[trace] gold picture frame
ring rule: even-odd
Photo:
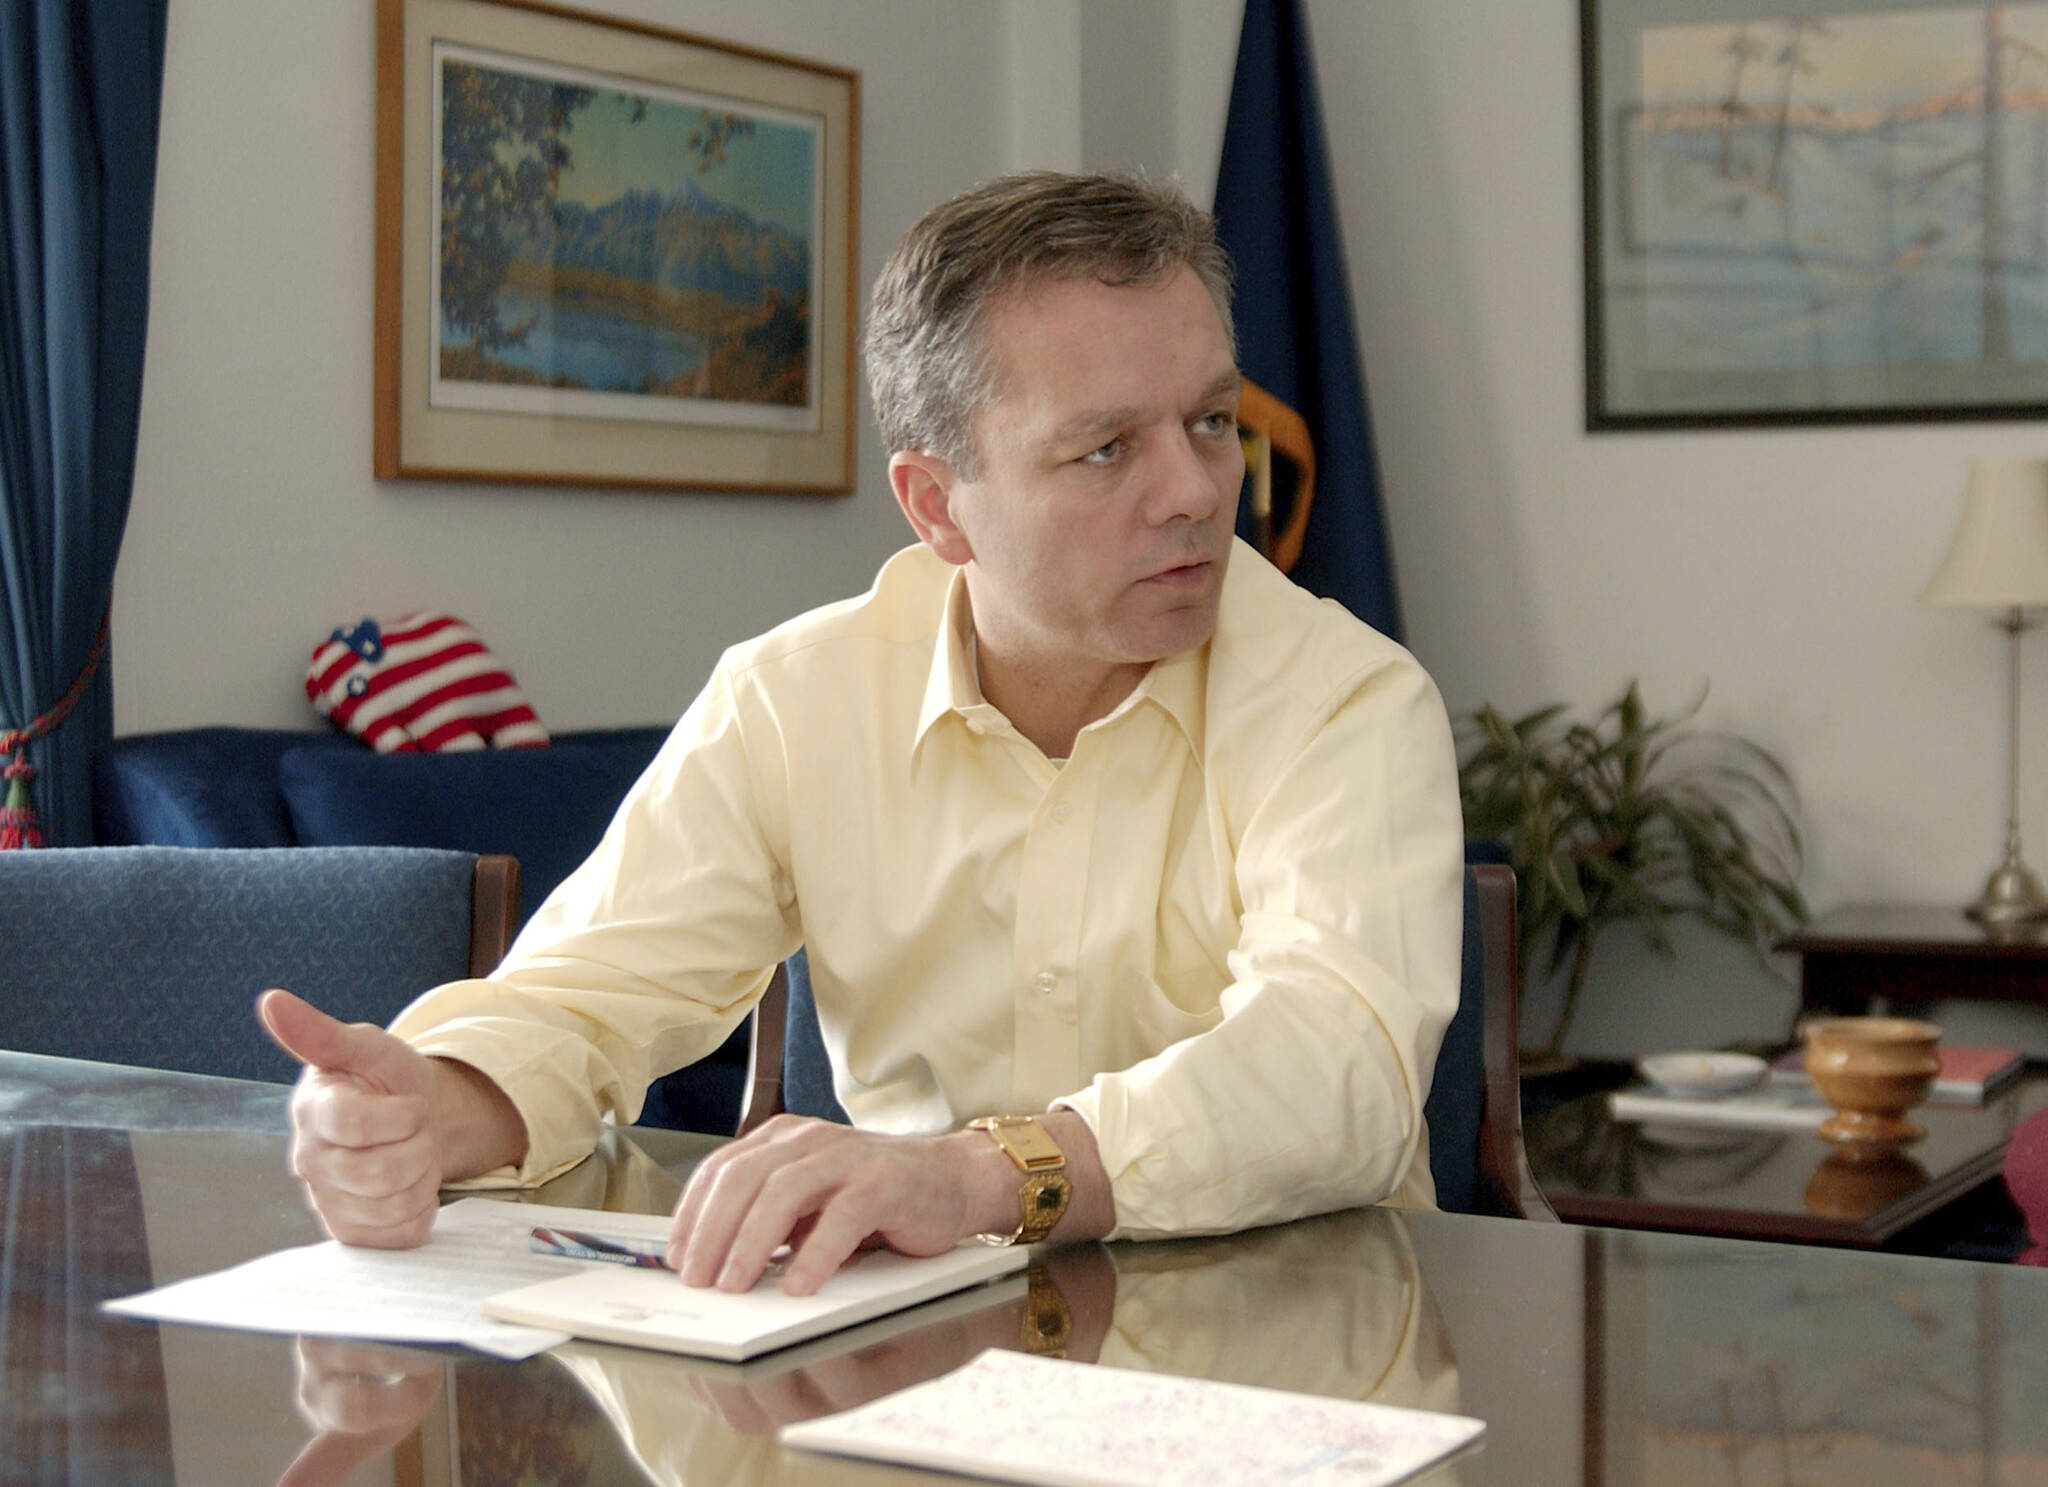
[[[377,477],[668,489],[840,494],[853,488],[859,74],[838,67],[530,0],[378,0],[374,470]]]

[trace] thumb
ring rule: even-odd
[[[307,1066],[324,1071],[354,1074],[388,1089],[400,1083],[387,1076],[398,1072],[389,1068],[390,1045],[396,1041],[381,1029],[370,1026],[345,1024],[288,991],[273,988],[259,997],[256,1008],[258,1018],[268,1035],[287,1053]]]

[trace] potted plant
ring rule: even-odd
[[[1468,840],[1501,846],[1519,879],[1522,963],[1567,972],[1560,1017],[1547,1042],[1527,1056],[1533,1065],[1556,1065],[1585,983],[1595,944],[1608,925],[1633,921],[1666,956],[1673,952],[1667,922],[1688,913],[1762,952],[1809,915],[1796,884],[1802,859],[1796,791],[1785,768],[1765,749],[1736,735],[1685,728],[1705,698],[1671,719],[1648,718],[1634,681],[1590,721],[1571,721],[1560,703],[1512,720],[1488,705],[1459,720],[1461,794]]]

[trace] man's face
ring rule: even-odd
[[[1185,268],[1152,287],[1110,287],[1089,278],[1026,289],[991,305],[983,324],[999,394],[976,418],[979,479],[953,481],[947,508],[964,546],[975,627],[985,659],[1085,683],[1109,668],[1141,666],[1204,643],[1213,632],[1243,474],[1235,417],[1241,383],[1217,310],[1197,275]]]

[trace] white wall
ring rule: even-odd
[[[117,726],[124,733],[208,723],[316,727],[300,688],[306,656],[337,622],[412,605],[441,606],[470,620],[516,673],[544,721],[556,728],[671,720],[687,704],[722,648],[803,608],[864,589],[883,556],[910,537],[890,497],[862,398],[857,492],[842,498],[662,494],[374,480],[370,473],[374,5],[323,0],[186,0],[170,13],[153,256],[152,309],[135,498],[117,583],[114,641]],[[852,67],[863,73],[862,288],[897,237],[933,201],[1007,166],[1003,14],[986,3],[952,8],[939,26],[930,0],[613,0],[611,13]]]
[[[1582,419],[1577,22],[1572,7],[1487,0],[1311,0],[1310,12],[1409,639],[1454,708],[1604,703],[1636,676],[1654,708],[1678,708],[1711,682],[1705,721],[1741,729],[1785,758],[1805,794],[1810,898],[1962,900],[1974,894],[2002,845],[2001,645],[1975,618],[1916,605],[1956,514],[1965,459],[1974,454],[2048,455],[2040,424],[1588,436]],[[122,732],[219,722],[312,727],[298,687],[305,654],[338,621],[404,604],[437,604],[471,619],[518,673],[545,721],[562,728],[669,718],[685,705],[722,646],[813,603],[858,590],[903,535],[862,405],[858,492],[842,499],[670,495],[375,481],[369,476],[372,7],[313,0],[187,0],[171,13],[154,257],[152,320],[135,504],[117,585],[115,683]],[[1211,192],[1241,6],[1218,0],[610,0],[615,13],[851,66],[863,72],[862,286],[905,226],[950,191],[1013,165],[1141,167]],[[1574,1045],[1589,1052],[1772,1035],[1791,1014],[1790,967],[1769,975],[1713,943],[1691,943],[1673,965],[1619,945],[1598,970]],[[2048,867],[2048,749],[2026,757],[2026,849]],[[2028,733],[2048,720],[2048,639],[2027,652]],[[2048,1025],[2018,1030],[2048,1053]]]
[[[1583,429],[1577,7],[1481,0],[1311,0],[1309,10],[1409,640],[1458,712],[1488,700],[1515,711],[1556,699],[1594,707],[1638,677],[1654,709],[1678,709],[1711,682],[1704,721],[1744,731],[1786,760],[1804,793],[1810,900],[1821,909],[1852,898],[1961,902],[1975,895],[2003,849],[2004,648],[1975,616],[1920,607],[1915,598],[1947,544],[1970,455],[2048,456],[2048,428],[2032,423],[1797,431],[1588,435]],[[1713,945],[1690,941],[1672,966],[1623,945],[1597,969],[1573,1042],[1582,1051],[1626,1051],[1781,1032],[1794,1004],[1790,985]],[[1235,46],[1239,0],[1179,0],[1177,161],[1190,184],[1213,183]],[[2027,650],[2023,824],[2028,858],[2048,870],[2048,640]],[[2048,1054],[2048,1025],[2034,1017],[2004,1027]],[[1953,1034],[1981,1025],[1987,1008],[1946,1009]]]

